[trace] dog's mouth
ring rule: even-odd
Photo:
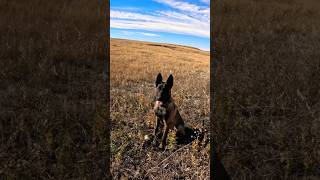
[[[163,104],[163,102],[161,101],[156,101],[155,104],[155,106],[162,106]]]
[[[157,101],[155,102],[154,111],[157,116],[164,116],[166,113],[166,109],[167,108],[163,107],[163,102],[161,101]]]

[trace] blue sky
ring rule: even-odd
[[[209,51],[210,47],[210,6],[209,4],[210,0],[110,0],[110,23],[111,29],[110,33],[112,38],[118,38],[129,39],[153,42],[158,42],[185,45],[196,47],[205,50]]]

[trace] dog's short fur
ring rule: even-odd
[[[163,82],[161,73],[159,73],[156,79],[155,83],[156,89],[155,102],[154,111],[157,118],[155,127],[154,132],[154,137],[153,144],[156,145],[160,126],[160,124],[164,123],[164,131],[162,134],[162,149],[165,149],[166,145],[167,137],[169,130],[172,129],[176,128],[177,130],[177,135],[183,136],[185,133],[185,125],[183,120],[178,110],[176,105],[173,100],[171,96],[171,89],[173,85],[173,77],[171,74],[168,78],[166,82]]]

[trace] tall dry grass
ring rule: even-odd
[[[103,20],[99,13],[99,3],[94,1],[82,0],[65,1],[61,0],[52,1],[32,0],[25,1],[21,0],[0,1],[0,80],[0,165],[0,179],[70,179],[87,178],[92,179],[105,177],[106,171],[106,148],[104,142],[107,136],[105,132],[105,110],[102,105],[103,97],[103,54],[99,49],[99,41],[103,40],[101,36],[103,31]]]
[[[195,144],[188,145],[176,152],[176,148],[173,131],[169,134],[168,143],[169,150],[165,152],[155,151],[149,148],[143,149],[144,135],[151,135],[154,125],[155,117],[152,111],[155,85],[155,79],[158,73],[161,72],[165,81],[171,72],[174,77],[174,83],[172,91],[172,95],[186,124],[191,127],[201,127],[203,119],[205,122],[205,128],[209,129],[209,52],[204,52],[194,48],[173,45],[153,43],[133,41],[118,39],[111,39],[111,46],[111,113],[112,128],[111,135],[111,161],[112,159],[111,171],[114,179],[125,178],[129,178],[142,179],[146,178],[155,179],[172,179],[176,178],[193,179],[209,179],[209,145],[199,153]]]
[[[234,179],[320,179],[320,173],[320,90],[320,56],[319,49],[320,35],[319,10],[315,7],[320,7],[318,1],[287,1],[283,0],[265,1],[246,0],[242,1],[226,0],[214,2],[213,29],[212,45],[214,49],[213,60],[217,62],[216,100],[215,105],[216,111],[213,123],[213,136],[218,145],[218,150],[222,156],[226,168]]]

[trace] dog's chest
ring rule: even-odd
[[[177,109],[174,103],[170,103],[167,108],[167,110],[163,120],[164,120],[167,125],[171,128],[173,128],[176,118],[175,120]]]

